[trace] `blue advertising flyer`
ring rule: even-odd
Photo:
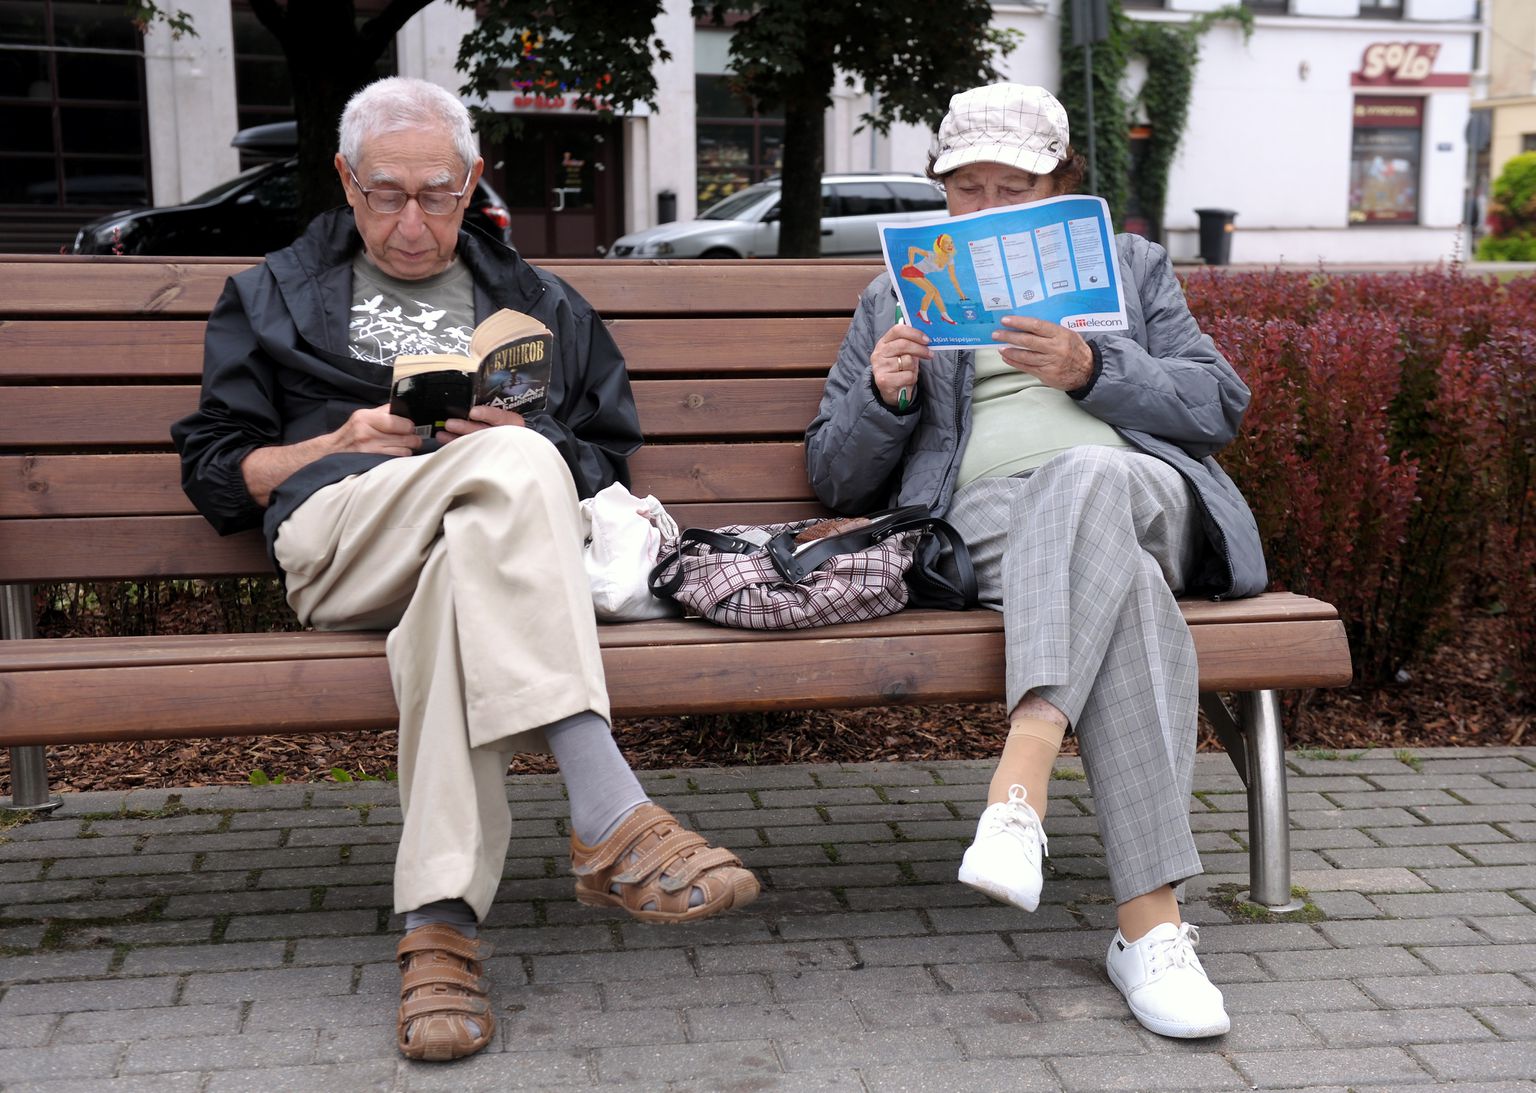
[[[1004,314],[1026,315],[1049,320],[1082,333],[1128,329],[1107,203],[1097,196],[1069,195],[969,214],[912,222],[878,224],[888,274],[902,302],[905,321],[928,334],[931,346],[951,349],[996,347],[992,334]]]

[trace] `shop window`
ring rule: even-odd
[[[1403,0],[1360,0],[1359,7],[1359,15],[1363,18],[1401,18],[1403,11]]]
[[[1521,135],[1521,149],[1522,153],[1531,152],[1536,151],[1536,133],[1526,133]]]
[[[1423,98],[1417,97],[1360,96],[1355,99],[1349,198],[1349,223],[1354,224],[1417,224],[1419,220],[1419,189],[1422,149]]]
[[[0,204],[43,206],[145,205],[150,195],[142,39],[125,13],[121,0],[0,0],[0,117]]]
[[[1287,14],[1289,9],[1289,0],[1241,0],[1241,6],[1257,14]]]
[[[746,186],[778,173],[782,168],[783,130],[782,114],[755,112],[751,103],[732,91],[730,76],[699,74],[695,76],[697,120],[696,137],[698,208],[702,210]]]

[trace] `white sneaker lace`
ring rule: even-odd
[[[1047,839],[1036,813],[1026,802],[1026,792],[1023,786],[1016,784],[1010,786],[1008,800],[1001,803],[1002,807],[989,807],[984,814],[985,826],[981,834],[987,835],[1006,833],[1022,841],[1027,846],[1038,845],[1042,853],[1046,853]]]
[[[1174,937],[1152,940],[1149,945],[1147,960],[1149,977],[1155,977],[1163,972],[1174,968],[1187,967],[1204,974],[1195,952],[1199,936],[1199,927],[1189,923],[1182,923]]]

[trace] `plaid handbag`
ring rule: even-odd
[[[684,609],[722,625],[752,629],[798,629],[834,623],[867,620],[899,611],[909,600],[906,576],[924,534],[934,534],[953,551],[961,578],[956,605],[972,606],[978,599],[968,553],[956,530],[922,506],[908,506],[862,517],[833,520],[810,520],[764,526],[734,525],[716,529],[688,529],[665,545],[648,581],[653,596],[678,602]]]

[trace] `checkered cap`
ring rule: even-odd
[[[1062,104],[1043,87],[1004,83],[970,89],[952,97],[950,107],[939,128],[934,173],[941,176],[961,166],[976,162],[1000,163],[1036,174],[1049,174],[1066,158],[1069,141],[1069,122]]]

